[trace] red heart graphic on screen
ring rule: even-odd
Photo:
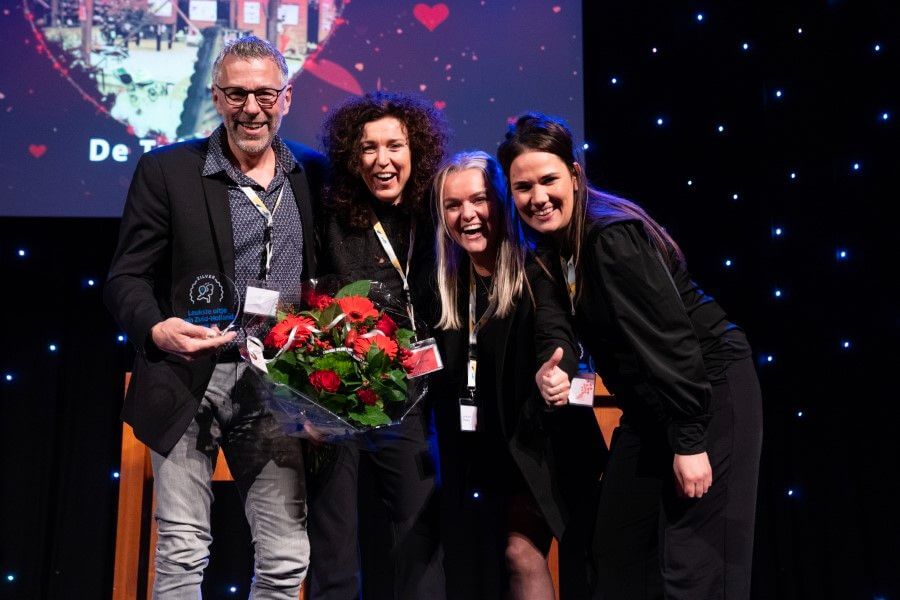
[[[449,15],[449,9],[446,4],[440,3],[430,6],[426,4],[421,3],[414,5],[413,13],[415,18],[431,32],[442,23]]]
[[[34,144],[30,144],[28,148],[29,152],[33,157],[38,158],[42,157],[46,152],[47,146],[43,144],[38,145]]]

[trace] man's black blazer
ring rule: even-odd
[[[136,437],[158,453],[167,454],[184,432],[195,415],[214,368],[215,357],[205,357],[188,362],[162,352],[152,343],[150,331],[154,325],[173,315],[172,306],[173,284],[196,273],[221,272],[233,280],[235,268],[232,228],[225,173],[208,176],[201,175],[208,149],[208,139],[173,144],[144,154],[139,161],[128,194],[120,227],[119,240],[104,290],[104,303],[138,350],[122,413],[123,420],[133,426]],[[298,207],[303,230],[304,277],[314,277],[317,269],[315,220],[324,171],[324,157],[303,145],[286,142],[299,164],[287,175]]]

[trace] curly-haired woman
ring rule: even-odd
[[[399,325],[414,328],[418,325],[412,305],[416,298],[418,274],[433,270],[433,227],[428,216],[428,193],[433,175],[443,157],[447,135],[444,119],[434,108],[416,97],[387,92],[375,92],[350,99],[330,113],[324,124],[323,144],[332,167],[322,231],[322,272],[333,272],[346,281],[368,279],[381,282],[393,296],[406,302],[408,317]],[[428,442],[429,425],[428,408],[418,405],[397,426],[366,433],[364,443],[336,445],[336,455],[327,468],[311,477],[309,533],[312,551],[310,573],[311,599],[346,599],[359,597],[357,526],[357,482],[361,452],[369,455],[379,493],[392,525],[393,543],[390,555],[395,598],[443,598],[444,579],[440,553],[435,496],[435,472]]]

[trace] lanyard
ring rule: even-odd
[[[560,255],[560,261],[566,282],[566,288],[569,296],[571,313],[573,316],[576,314],[575,303],[577,292],[576,272],[573,258],[571,256],[568,260],[564,260]]]
[[[493,300],[489,300],[489,304],[480,318],[476,320],[476,286],[474,269],[470,262],[469,273],[469,288],[468,329],[469,333],[468,342],[468,363],[467,386],[471,398],[475,398],[477,364],[477,333],[493,315],[496,309],[496,304]]]
[[[414,331],[416,330],[413,306],[412,304],[408,279],[408,275],[412,258],[415,236],[415,221],[411,222],[409,245],[407,256],[406,270],[403,269],[386,233],[386,232],[374,211],[370,205],[370,220],[375,234],[391,263],[397,272],[401,279],[406,297],[406,308],[410,321],[411,327]]]
[[[282,183],[276,201],[271,212],[254,190],[248,186],[241,186],[240,188],[263,218],[266,219],[264,234],[265,260],[264,272],[262,279],[267,280],[271,267],[271,262],[273,257],[274,243],[273,237],[274,229],[274,214],[279,207],[283,196],[285,183]]]

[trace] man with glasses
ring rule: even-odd
[[[223,448],[243,501],[255,548],[255,574],[250,595],[255,599],[296,599],[308,566],[309,546],[306,531],[306,497],[299,440],[285,436],[264,404],[262,387],[237,354],[245,333],[193,325],[175,315],[176,295],[187,293],[179,283],[197,273],[222,273],[242,294],[249,284],[296,295],[302,280],[316,275],[314,217],[323,168],[322,157],[305,147],[284,141],[277,134],[282,119],[289,111],[292,95],[285,59],[271,43],[249,35],[227,44],[213,64],[212,100],[223,122],[208,138],[170,145],[143,155],[133,178],[122,219],[119,242],[104,291],[105,302],[138,351],[122,417],[151,449],[157,504],[158,541],[155,560],[154,598],[197,598],[209,556],[211,479],[219,445]]]

